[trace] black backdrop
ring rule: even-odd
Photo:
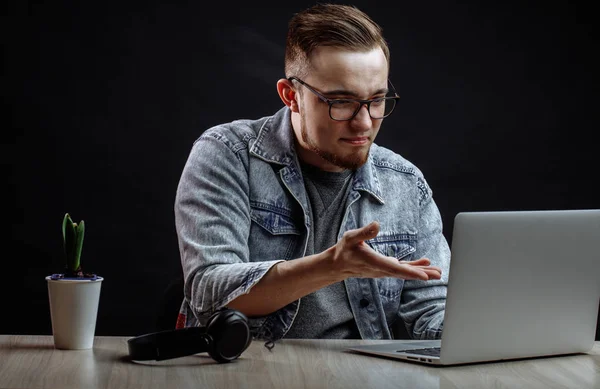
[[[61,223],[64,212],[85,220],[87,229],[82,261],[86,269],[104,276],[97,328],[97,335],[133,335],[154,330],[157,305],[167,284],[181,273],[174,225],[173,202],[179,176],[193,141],[209,126],[238,118],[255,118],[273,113],[281,106],[274,84],[282,76],[286,24],[291,15],[314,2],[298,1],[269,5],[253,2],[213,4],[213,11],[201,2],[163,4],[159,2],[75,2],[53,1],[40,4],[21,2],[11,4],[3,17],[3,102],[8,114],[4,116],[2,152],[5,208],[3,233],[0,333],[51,333],[45,276],[62,269]],[[590,7],[572,2],[485,1],[459,5],[452,1],[370,1],[354,1],[383,26],[392,52],[391,78],[403,98],[396,112],[384,123],[377,142],[404,155],[424,171],[443,215],[446,237],[451,241],[453,216],[459,211],[486,210],[600,208],[596,147],[598,93],[592,77],[599,67],[592,60],[598,48]]]

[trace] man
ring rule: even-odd
[[[388,80],[389,50],[378,25],[353,6],[317,5],[295,15],[289,23],[285,60],[286,79],[277,81],[277,91],[285,106],[272,116],[254,120],[239,120],[206,130],[194,144],[182,173],[175,202],[176,224],[185,283],[185,296],[177,327],[203,325],[212,313],[227,306],[247,314],[253,337],[274,341],[284,337],[392,339],[391,327],[397,319],[402,319],[412,338],[441,338],[450,252],[442,233],[441,217],[422,173],[403,157],[373,143],[384,118],[392,112],[399,97]]]

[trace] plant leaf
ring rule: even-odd
[[[71,218],[67,213],[67,222],[65,226],[64,224],[65,230],[65,236],[64,234],[65,244],[66,266],[68,270],[77,270],[73,267],[74,263],[74,259],[76,239],[76,232],[74,224]]]
[[[82,249],[84,238],[85,228],[85,224],[82,219],[77,226],[76,231],[76,241],[74,249],[74,257],[73,270],[79,270],[80,266]]]
[[[66,227],[70,222],[70,215],[67,213],[66,213],[63,219],[62,227],[63,243],[63,247],[65,250],[65,255],[66,253]]]

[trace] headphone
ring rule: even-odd
[[[250,345],[251,339],[247,316],[236,310],[226,308],[212,314],[208,320],[206,326],[193,327],[155,332],[131,338],[127,340],[130,360],[154,360],[158,361],[206,352],[216,361],[220,363],[229,362],[239,357]]]

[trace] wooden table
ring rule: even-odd
[[[285,340],[277,342],[272,352],[265,348],[262,342],[254,341],[239,359],[227,364],[217,364],[206,353],[166,361],[137,363],[127,360],[127,337],[96,337],[94,348],[89,350],[54,350],[52,336],[12,335],[0,335],[0,389],[35,388],[91,389],[102,388],[191,388],[195,389],[214,388],[377,388],[575,388],[600,388],[600,341],[589,354],[449,367],[430,367],[395,360],[366,356],[345,351],[346,347],[357,343],[370,344],[378,341],[322,340]]]

